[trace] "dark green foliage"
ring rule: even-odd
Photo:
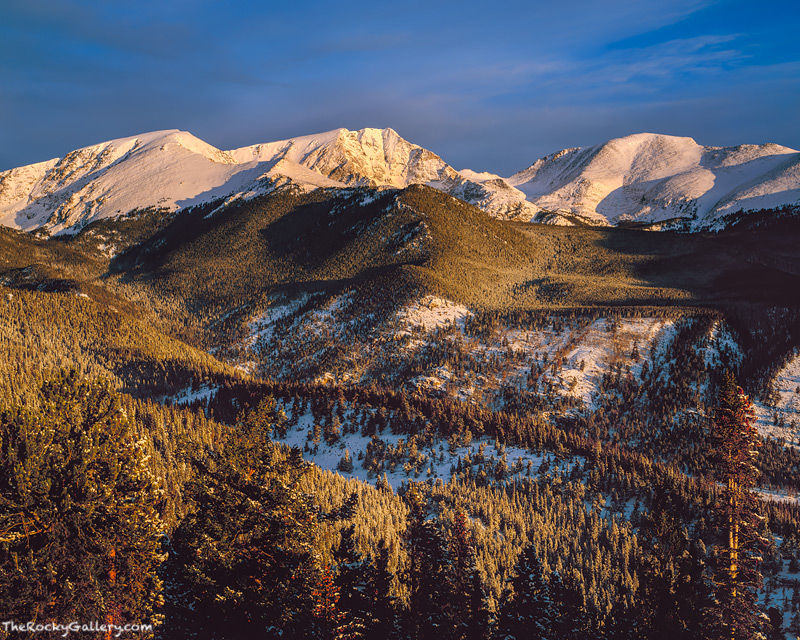
[[[677,516],[682,511],[669,494],[658,492],[648,513],[643,516],[640,526],[640,536],[649,547],[650,554],[642,571],[639,600],[651,604],[646,608],[641,608],[637,626],[645,637],[666,640],[690,640],[704,637],[708,630],[706,610],[711,604],[711,594],[706,575],[706,556],[698,545],[690,540],[685,525]]]
[[[309,469],[297,449],[284,453],[269,440],[272,429],[281,418],[272,401],[266,400],[242,419],[230,433],[220,457],[201,469],[189,492],[197,508],[182,522],[172,539],[175,551],[168,572],[171,588],[177,594],[166,613],[176,624],[185,623],[184,637],[217,638],[281,637],[302,638],[308,631],[311,595],[320,576],[315,557],[314,542],[319,520],[318,509],[311,496],[302,491],[299,484]]]
[[[408,557],[408,564],[405,573],[409,591],[409,610],[405,618],[405,636],[413,640],[444,640],[449,637],[452,630],[447,615],[449,607],[448,596],[449,561],[445,536],[438,522],[428,518],[429,510],[426,497],[413,483],[405,497],[409,510],[406,528],[403,538]]]
[[[763,622],[757,603],[757,591],[762,585],[762,576],[760,571],[761,555],[767,544],[756,498],[752,491],[758,472],[755,462],[758,454],[759,440],[754,424],[754,410],[751,402],[729,372],[724,377],[713,418],[712,433],[716,478],[724,488],[715,506],[719,536],[714,562],[714,602],[708,610],[714,639],[747,640],[756,636],[762,630]]]
[[[376,595],[373,589],[373,575],[374,569],[361,555],[356,548],[355,525],[349,524],[342,532],[341,541],[333,555],[336,568],[335,582],[339,595],[338,608],[341,613],[341,633],[343,637],[353,640],[370,636],[377,622],[372,606],[376,603]]]
[[[107,383],[82,381],[75,371],[66,371],[45,382],[36,402],[6,406],[0,414],[0,601],[6,620],[101,620],[117,624],[158,622],[154,612],[161,602],[161,582],[155,571],[163,559],[160,546],[164,531],[158,510],[163,501],[120,399]]]
[[[505,602],[500,609],[496,637],[502,640],[555,640],[556,609],[549,579],[534,547],[529,545],[521,555],[515,568],[515,575],[511,581],[511,588],[504,598]]]
[[[590,626],[589,616],[585,596],[579,575],[574,572],[568,573],[565,580],[560,573],[556,571],[551,574],[549,587],[554,607],[553,636],[559,640],[580,640],[588,634]]]
[[[398,623],[397,600],[394,594],[393,583],[394,575],[389,566],[389,550],[383,538],[377,546],[369,572],[369,583],[367,592],[369,597],[371,618],[368,622],[365,632],[366,638],[391,640],[398,637],[399,633]]]
[[[767,612],[768,621],[766,625],[766,640],[785,640],[786,636],[783,630],[783,614],[777,607],[770,607]]]

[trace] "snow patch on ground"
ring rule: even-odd
[[[169,396],[164,396],[161,400],[162,403],[168,403],[178,405],[188,405],[198,401],[204,401],[209,399],[218,392],[220,386],[214,385],[202,385],[196,388],[189,386]]]
[[[735,338],[728,327],[718,321],[713,324],[706,337],[706,341],[702,348],[705,366],[714,368],[722,366],[726,363],[731,363],[740,364],[743,359],[743,354]]]
[[[550,402],[566,398],[574,408],[594,409],[604,375],[615,367],[624,374],[640,380],[646,365],[668,376],[671,366],[668,355],[678,329],[676,320],[655,317],[635,318],[566,318],[553,316],[550,320],[532,327],[499,325],[487,335],[473,335],[470,323],[475,314],[463,305],[431,294],[405,304],[387,319],[378,320],[356,307],[352,292],[326,298],[322,293],[278,299],[250,324],[250,336],[246,345],[263,368],[262,374],[276,379],[301,379],[306,375],[318,382],[367,382],[381,375],[384,384],[405,386],[436,396],[448,395],[467,401],[493,403],[508,393],[539,396]],[[725,328],[716,326],[709,339],[709,360],[714,349],[735,348]],[[459,353],[457,374],[446,355]]]
[[[440,480],[448,482],[459,460],[468,455],[475,461],[479,459],[495,465],[503,459],[509,470],[506,477],[510,479],[515,475],[527,473],[529,461],[533,472],[537,472],[544,459],[543,454],[518,447],[498,445],[486,438],[475,439],[467,446],[450,446],[446,440],[435,438],[431,447],[419,448],[419,455],[424,457],[424,462],[414,467],[404,459],[376,474],[364,468],[363,461],[358,459],[360,453],[365,454],[373,437],[350,433],[341,435],[336,443],[330,444],[321,439],[316,447],[308,436],[313,432],[314,420],[310,412],[298,418],[298,424],[288,429],[285,437],[278,438],[279,442],[304,449],[303,457],[323,469],[333,471],[347,478],[354,478],[372,484],[385,473],[390,485],[395,489],[408,480]],[[387,431],[376,435],[380,440],[393,447],[403,446],[407,449],[411,437],[407,434],[394,434]],[[346,450],[350,452],[354,470],[348,472],[338,469]]]
[[[791,493],[784,491],[780,491],[773,489],[756,488],[752,490],[763,500],[767,501],[794,504],[800,503],[800,499],[797,494],[793,492]]]
[[[407,330],[417,328],[429,333],[437,328],[452,324],[463,326],[463,320],[473,314],[464,306],[436,296],[429,295],[405,307],[398,312],[397,319],[405,328],[398,332],[399,336],[410,331]]]
[[[800,352],[792,357],[782,369],[776,375],[773,382],[777,401],[774,406],[768,406],[763,403],[756,402],[757,427],[762,435],[785,440],[788,445],[800,447]]]
[[[274,325],[279,321],[289,317],[294,314],[311,299],[311,294],[302,294],[301,296],[292,299],[278,298],[273,299],[271,304],[263,313],[252,320],[249,324],[250,334],[247,342],[248,346],[252,346],[256,342],[260,340],[269,340],[274,330]]]

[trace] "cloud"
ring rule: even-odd
[[[737,21],[736,6],[713,1],[575,0],[569,3],[533,3],[521,0],[501,0],[490,7],[470,0],[410,1],[402,6],[358,0],[334,5],[323,0],[269,5],[248,0],[230,6],[210,0],[163,2],[143,0],[133,5],[86,0],[6,0],[0,10],[0,168],[59,155],[77,146],[152,129],[184,128],[218,146],[227,148],[338,127],[389,126],[461,166],[509,172],[531,161],[532,154],[593,142],[639,130],[679,131],[700,137],[708,130],[720,139],[760,135],[800,146],[795,116],[799,91],[793,35],[783,52],[776,43],[777,20],[762,24],[755,39],[751,14]],[[711,105],[722,113],[701,113],[702,105]]]

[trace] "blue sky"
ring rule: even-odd
[[[485,2],[428,0],[424,2],[244,2],[139,0],[135,3],[56,0],[1,0],[0,13],[0,170],[61,155],[75,147],[155,129],[182,128],[223,149],[341,127],[391,126],[403,136],[438,153],[456,167],[510,173],[559,148],[593,144],[613,137],[644,131],[692,136],[701,143],[720,145],[772,141],[800,149],[800,5],[795,1],[640,0]]]

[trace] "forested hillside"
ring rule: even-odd
[[[756,220],[712,235],[550,226],[502,221],[433,188],[298,190],[290,185],[250,200],[208,203],[176,213],[152,209],[92,223],[72,236],[45,237],[0,228],[0,600],[9,620],[97,620],[109,625],[145,624],[125,632],[143,638],[495,639],[784,638],[800,634],[800,441],[796,363],[800,349],[800,229],[794,219]],[[0,637],[35,637],[11,631],[0,627]]]

